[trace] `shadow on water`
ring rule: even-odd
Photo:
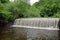
[[[13,27],[9,27],[14,23],[7,23],[9,24],[0,26],[0,40],[26,40],[27,39],[26,36],[22,36],[20,33],[19,36],[19,37],[15,38],[17,37],[15,36],[19,34],[16,34],[15,35],[15,31],[14,30],[16,29],[11,28]]]
[[[10,27],[11,23],[6,24],[0,25],[0,40],[9,40],[7,38],[10,36],[7,36],[12,34],[8,31],[9,29],[8,28]]]
[[[59,28],[58,35],[58,40],[60,40],[60,20],[59,18],[58,27]]]

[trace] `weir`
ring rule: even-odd
[[[24,35],[24,32],[27,38],[26,40],[43,40],[44,39],[44,40],[58,40],[59,38],[58,38],[59,36],[58,36],[59,35],[59,32],[58,32],[59,31],[59,25],[58,24],[59,24],[59,18],[21,18],[21,19],[17,19],[15,20],[14,25],[12,25],[13,29],[15,30],[15,33],[16,33],[18,34],[22,32],[22,34],[21,35]],[[21,28],[22,28],[22,29]],[[20,29],[21,29],[21,30]],[[18,30],[18,31],[17,30]],[[17,35],[16,36],[17,36]]]
[[[39,27],[47,27],[58,28],[58,26],[59,18],[24,18],[20,19],[16,19],[14,23],[14,25],[26,26]]]
[[[2,40],[55,40],[59,40],[60,36],[60,28],[59,30],[60,26],[60,18],[19,18],[21,19],[16,19],[13,24],[14,25],[12,25],[4,30],[4,32],[2,32],[2,36],[3,34],[2,38],[3,36]],[[6,37],[7,37],[7,38],[6,39]],[[4,38],[5,39],[3,39],[3,38]]]

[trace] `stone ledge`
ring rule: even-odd
[[[60,30],[59,28],[55,28],[49,27],[37,27],[27,26],[15,25],[10,26],[13,27],[15,27],[19,28],[17,27],[25,28],[36,29],[40,29],[51,30]]]

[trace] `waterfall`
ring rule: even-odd
[[[42,39],[41,40],[45,39],[46,40],[51,40],[49,39],[54,40],[58,40],[58,37],[60,37],[59,31],[60,33],[58,26],[59,28],[59,23],[60,25],[59,20],[60,22],[59,18],[19,18],[21,19],[16,19],[13,25],[12,26],[13,29],[17,40],[17,38],[25,38],[26,36],[26,40],[38,40]],[[37,38],[38,39],[36,39],[36,38]]]
[[[22,18],[20,19],[16,19],[14,23],[14,25],[17,25],[26,26],[39,27],[51,27],[55,28],[58,27],[59,18]]]

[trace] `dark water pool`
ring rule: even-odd
[[[0,29],[0,40],[60,40],[58,39],[59,35],[59,30],[51,30],[39,29],[33,29],[27,28],[29,29],[25,28],[20,27],[22,28],[17,27],[13,28],[15,27],[8,27],[10,28],[6,28],[2,29],[4,30]]]

